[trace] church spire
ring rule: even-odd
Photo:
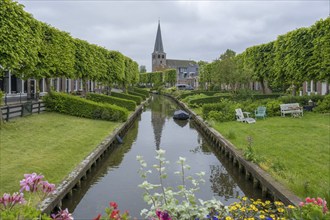
[[[162,41],[161,32],[160,24],[160,20],[158,20],[158,26],[156,38],[154,49],[154,52],[163,53],[164,53],[163,45]]]

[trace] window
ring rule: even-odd
[[[162,58],[164,58],[164,55],[162,55]]]
[[[160,55],[158,55],[158,58],[160,58]]]

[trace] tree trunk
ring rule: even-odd
[[[51,79],[47,78],[45,80],[46,86],[46,90],[49,95],[51,93],[50,80]]]
[[[265,94],[266,92],[265,88],[264,79],[261,79],[260,83],[261,85],[262,90],[262,94]]]

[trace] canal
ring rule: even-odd
[[[155,157],[157,149],[162,149],[166,151],[165,156],[170,163],[166,166],[166,170],[168,177],[165,181],[166,186],[171,186],[175,187],[180,184],[180,176],[173,174],[180,169],[176,162],[180,156],[186,158],[186,163],[192,167],[186,175],[192,175],[203,170],[206,174],[204,178],[206,182],[201,185],[201,190],[195,195],[199,198],[206,200],[214,198],[218,199],[227,205],[239,199],[236,198],[243,195],[254,198],[261,198],[261,192],[254,190],[251,182],[246,182],[243,175],[239,173],[237,168],[230,163],[225,156],[215,152],[211,143],[200,134],[195,126],[193,121],[177,121],[172,119],[174,111],[179,107],[169,98],[157,95],[153,95],[149,104],[147,105],[139,118],[133,125],[123,139],[123,144],[119,145],[112,151],[96,166],[92,170],[86,181],[83,181],[80,188],[75,190],[72,197],[64,200],[63,207],[68,207],[75,219],[91,219],[97,216],[99,213],[104,214],[104,209],[109,206],[109,201],[114,201],[118,203],[119,209],[123,211],[128,210],[132,217],[140,218],[140,211],[145,208],[148,208],[142,197],[144,191],[137,186],[143,182],[143,180],[138,173],[140,165],[136,158],[137,154],[143,157],[151,170],[156,161]],[[152,183],[159,184],[158,177],[156,174],[147,180]]]

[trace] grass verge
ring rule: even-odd
[[[262,168],[268,172],[277,180],[288,187],[298,196],[302,198],[309,196],[312,197],[320,197],[329,199],[330,173],[330,114],[305,113],[303,117],[299,118],[285,117],[275,117],[258,120],[256,124],[252,124],[240,123],[235,121],[229,122],[212,122],[212,126],[233,143],[236,147],[244,152],[248,152],[248,137],[253,138],[251,143],[253,154],[253,158],[259,165]]]
[[[61,182],[97,145],[117,127],[122,123],[88,119],[47,112],[40,114],[16,119],[4,124],[0,131],[0,195],[6,192],[15,192],[19,190],[19,181],[24,178],[23,174],[35,172],[43,174],[49,182],[57,184]]]

